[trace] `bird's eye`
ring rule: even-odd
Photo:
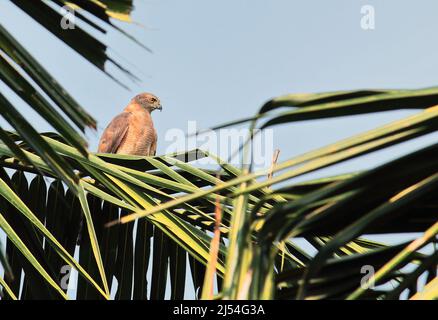
[[[158,100],[155,98],[151,98],[151,102],[156,102]]]

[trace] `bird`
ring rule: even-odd
[[[157,141],[157,134],[153,124],[151,113],[155,110],[162,110],[161,102],[158,97],[151,93],[144,92],[135,96],[120,114],[113,118],[104,131],[100,139],[98,147],[98,153],[107,153],[131,155],[146,156],[152,156],[156,155]]]

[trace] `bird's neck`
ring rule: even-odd
[[[150,117],[151,115],[150,110],[148,110],[140,105],[136,103],[130,103],[124,110],[125,112],[129,112],[139,114],[144,114]]]

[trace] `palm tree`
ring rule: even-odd
[[[0,262],[4,269],[0,282],[3,299],[66,299],[69,295],[66,284],[71,278],[70,267],[78,272],[76,299],[163,299],[166,295],[172,299],[183,299],[188,292],[185,281],[188,274],[198,298],[259,299],[395,299],[408,297],[414,299],[436,299],[438,295],[436,279],[438,222],[436,217],[438,178],[438,147],[436,143],[369,170],[297,183],[293,178],[325,168],[435,132],[438,125],[438,88],[411,90],[369,90],[287,95],[268,101],[253,118],[233,121],[217,128],[248,122],[252,131],[294,122],[402,109],[415,109],[417,113],[406,118],[273,165],[270,171],[253,171],[250,165],[238,168],[202,150],[189,150],[185,153],[148,157],[95,154],[88,151],[80,132],[87,127],[95,127],[95,122],[6,30],[0,25],[0,75],[2,80],[53,125],[57,133],[38,133],[0,92],[1,114],[17,132],[0,130],[0,196],[0,227],[7,236],[5,252],[0,251]],[[57,12],[54,8],[70,3],[79,8],[77,17],[93,27],[97,25],[80,14],[84,10],[112,26],[109,17],[126,20],[132,8],[132,1],[89,0],[34,2],[11,0],[20,8],[103,71],[107,57],[104,45],[90,46],[85,42],[97,41],[81,30],[69,37],[47,22]],[[392,234],[401,232],[414,234],[417,239],[396,245],[379,243],[366,238],[366,234]],[[217,170],[206,170],[192,161],[207,156],[217,163]],[[303,239],[317,251],[315,256],[296,242],[297,237]],[[46,93],[53,103],[43,97],[39,91]],[[55,106],[65,114],[61,117]]]

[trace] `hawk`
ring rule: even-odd
[[[121,114],[117,115],[110,123],[104,131],[101,137],[98,148],[98,153],[109,153],[133,155],[148,156],[153,156],[156,154],[157,140],[157,134],[152,121],[151,112],[157,109],[162,110],[160,100],[154,95],[150,93],[141,93],[133,98]]]

